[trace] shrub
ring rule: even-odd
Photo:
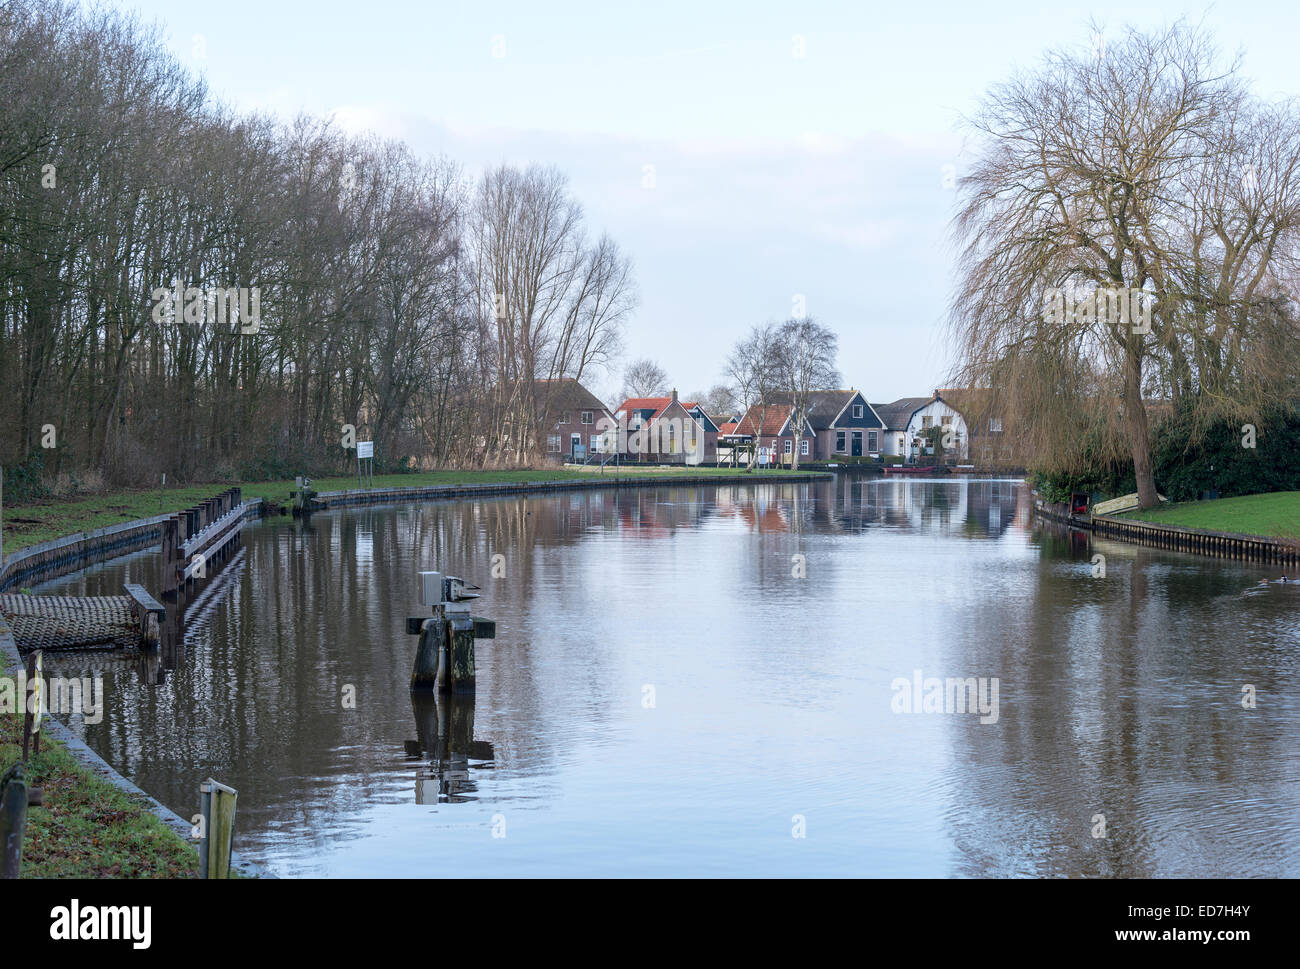
[[[4,478],[3,482],[4,498],[7,504],[23,504],[47,498],[51,495],[51,489],[44,483],[44,454],[40,451],[33,451],[19,464],[4,467]]]

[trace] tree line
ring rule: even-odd
[[[99,472],[109,484],[135,484],[234,477],[252,479],[347,467],[346,436],[375,441],[378,466],[525,464],[538,454],[539,416],[547,412],[548,379],[583,376],[610,363],[637,298],[631,260],[610,237],[591,233],[562,173],[552,167],[503,165],[471,179],[450,158],[421,158],[402,142],[345,135],[325,119],[302,115],[288,122],[229,109],[166,50],[158,31],[131,16],[54,0],[15,0],[0,7],[0,408],[0,462],[8,467],[42,465],[46,474]]]

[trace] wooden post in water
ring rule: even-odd
[[[40,754],[40,726],[45,704],[43,674],[43,650],[36,650],[28,656],[26,672],[27,684],[32,693],[31,701],[25,695],[22,700],[25,709],[22,745],[22,763],[27,762],[30,746],[32,754]]]
[[[200,785],[201,798],[202,834],[199,851],[200,861],[200,879],[225,879],[229,877],[233,840],[233,829],[237,798],[237,791],[210,778]]]
[[[473,694],[476,687],[474,649],[474,622],[469,616],[460,616],[447,621],[446,637],[450,674],[449,682],[444,685],[440,676],[439,687],[442,692],[464,693]]]
[[[175,594],[177,585],[176,572],[176,562],[179,556],[180,516],[173,516],[162,523],[161,534],[161,556],[163,575],[162,574],[161,592],[164,597]]]

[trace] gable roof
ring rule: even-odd
[[[552,380],[543,379],[534,381],[535,395],[540,402],[544,402],[551,413],[567,411],[594,410],[610,414],[608,408],[596,397],[574,378],[560,378]]]
[[[904,430],[908,425],[913,414],[933,401],[935,397],[905,397],[888,404],[871,404],[873,409],[880,418],[887,430]]]
[[[809,424],[814,431],[826,430],[836,426],[837,422],[855,399],[861,399],[865,409],[864,414],[868,411],[882,421],[881,425],[886,426],[881,416],[858,389],[849,389],[827,389],[810,391],[807,401],[807,416]],[[790,405],[794,403],[794,394],[783,392],[772,395],[772,403]]]
[[[718,423],[703,408],[698,402],[682,404],[686,410],[693,415],[701,425],[706,432],[711,431],[715,432],[719,430]]]
[[[672,397],[636,397],[625,400],[619,407],[618,412],[629,414],[633,411],[649,410],[653,412],[649,415],[651,419],[659,415],[672,401]]]
[[[659,419],[675,402],[681,406],[694,421],[707,431],[711,428],[703,423],[706,422],[716,431],[716,424],[703,409],[698,402],[683,401],[672,397],[642,397],[638,398],[629,398],[621,404],[615,413],[630,414],[631,411],[652,411],[646,419],[647,424]],[[698,410],[698,415],[690,413],[694,410]]]
[[[757,427],[759,431],[759,436],[778,436],[790,417],[792,406],[779,404],[768,404],[765,413],[760,405],[751,405],[744,415],[733,433],[753,436]],[[760,415],[762,420],[760,425]]]

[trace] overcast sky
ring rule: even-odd
[[[624,359],[653,356],[684,395],[720,380],[729,349],[753,322],[785,319],[801,296],[809,314],[838,331],[843,379],[876,402],[931,392],[949,364],[943,328],[954,260],[947,234],[956,194],[944,183],[963,166],[961,120],[990,85],[1036,63],[1052,45],[1092,46],[1094,17],[1113,33],[1126,22],[1153,27],[1186,14],[1210,27],[1226,52],[1243,51],[1245,72],[1263,95],[1300,94],[1300,3],[1240,2],[1193,6],[1170,2],[1137,6],[1054,6],[1041,3],[707,3],[419,2],[415,0],[224,0],[220,3],[125,0],[118,5],[162,24],[176,54],[206,76],[215,95],[240,108],[334,116],[344,127],[402,138],[420,153],[448,155],[472,174],[498,162],[553,162],[567,173],[594,231],[608,230],[635,262],[641,302],[627,329]],[[602,375],[588,381],[595,392],[612,397],[620,379]]]

